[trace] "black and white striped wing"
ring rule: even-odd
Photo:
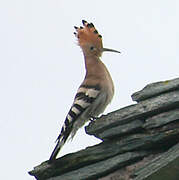
[[[81,85],[79,89],[78,90],[76,95],[72,106],[66,117],[65,122],[62,128],[61,133],[58,138],[59,140],[60,136],[69,136],[69,135],[71,131],[70,129],[72,128],[74,123],[85,111],[95,100],[98,96],[100,92],[100,88],[98,85],[94,86]],[[69,129],[68,131],[66,130]],[[66,133],[67,131],[67,135]],[[85,119],[84,120],[85,122]]]
[[[71,134],[72,138],[74,136],[76,132],[80,127],[74,127],[75,122],[78,121],[84,121],[79,123],[80,125],[78,126],[81,126],[90,118],[90,114],[88,118],[88,119],[82,119],[79,117],[83,115],[83,114],[97,98],[99,96],[100,92],[100,86],[98,85],[95,86],[81,85],[78,90],[76,95],[72,106],[66,117],[63,127],[62,126],[61,132],[57,139],[57,144],[50,158],[50,161],[55,159],[59,151],[66,141]]]

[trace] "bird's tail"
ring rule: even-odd
[[[59,138],[58,141],[50,157],[49,161],[50,163],[54,161],[55,160],[58,153],[66,141],[67,140],[63,138],[60,140]]]
[[[68,118],[66,118],[65,122],[61,130],[61,132],[58,137],[56,141],[57,141],[57,143],[50,157],[49,162],[50,163],[54,161],[55,160],[58,153],[61,149],[67,140],[72,130],[73,123],[72,122],[70,123]]]

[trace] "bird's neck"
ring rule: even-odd
[[[109,99],[108,99],[110,103],[112,97],[114,93],[114,87],[112,79],[109,72],[106,67],[101,60],[97,57],[85,57],[85,62],[86,72],[85,81],[84,79],[83,84],[92,85],[97,85],[97,84],[104,89],[111,95]]]
[[[106,67],[100,59],[101,58],[92,56],[88,57],[85,57],[85,61],[86,75],[86,76],[90,77],[89,76],[102,79],[106,77],[106,76],[110,76],[110,75]]]
[[[100,79],[100,82],[103,82],[111,85],[111,86],[114,90],[113,86],[113,82],[108,70],[107,69],[105,65],[103,63],[99,58],[100,57],[85,57],[86,76],[84,77],[90,79],[90,81],[93,85],[94,84],[97,82],[95,81]]]
[[[113,97],[114,91],[114,87],[112,79],[109,72],[106,67],[101,60],[97,57],[85,57],[85,61],[86,73],[85,80],[84,78],[83,84],[92,85],[92,86],[96,86],[97,84],[104,89],[110,94],[109,103],[111,100],[112,95]]]

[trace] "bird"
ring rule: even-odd
[[[85,77],[78,89],[71,107],[67,115],[63,125],[60,133],[57,139],[57,143],[49,159],[49,163],[54,162],[60,150],[68,139],[72,139],[76,133],[86,122],[95,120],[99,115],[103,113],[106,107],[111,101],[113,97],[114,93],[114,86],[113,81],[109,72],[104,64],[100,58],[103,52],[107,51],[119,53],[121,52],[116,50],[105,48],[103,46],[102,37],[98,32],[93,24],[94,23],[89,23],[85,20],[82,21],[83,26],[78,27],[74,26],[76,31],[74,33],[77,39],[78,43],[82,50],[84,56],[86,73]]]

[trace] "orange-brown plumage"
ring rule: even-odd
[[[114,91],[114,87],[112,79],[106,67],[100,59],[100,57],[104,51],[110,51],[119,53],[120,52],[115,50],[103,48],[102,40],[102,36],[98,34],[98,32],[92,23],[88,23],[83,19],[83,27],[75,27],[76,31],[75,34],[78,39],[78,43],[82,50],[84,55],[85,62],[86,74],[84,79],[77,92],[70,110],[67,115],[63,126],[59,135],[57,139],[58,141],[55,148],[50,157],[49,162],[52,162],[56,157],[58,153],[62,147],[65,143],[68,138],[73,138],[79,128],[80,128],[91,118],[97,117],[104,111],[106,107],[111,101],[113,97]]]
[[[81,28],[75,27],[76,31],[77,31],[76,36],[78,39],[78,43],[79,45],[82,49],[84,53],[84,54],[88,55],[92,54],[91,55],[101,56],[101,55],[103,48],[102,40],[102,36],[98,34],[98,31],[97,31],[92,23],[88,23],[84,20],[82,21],[84,26],[85,27],[79,27]],[[91,50],[90,49],[90,48],[94,48],[93,51]],[[91,51],[88,51],[89,50]]]

